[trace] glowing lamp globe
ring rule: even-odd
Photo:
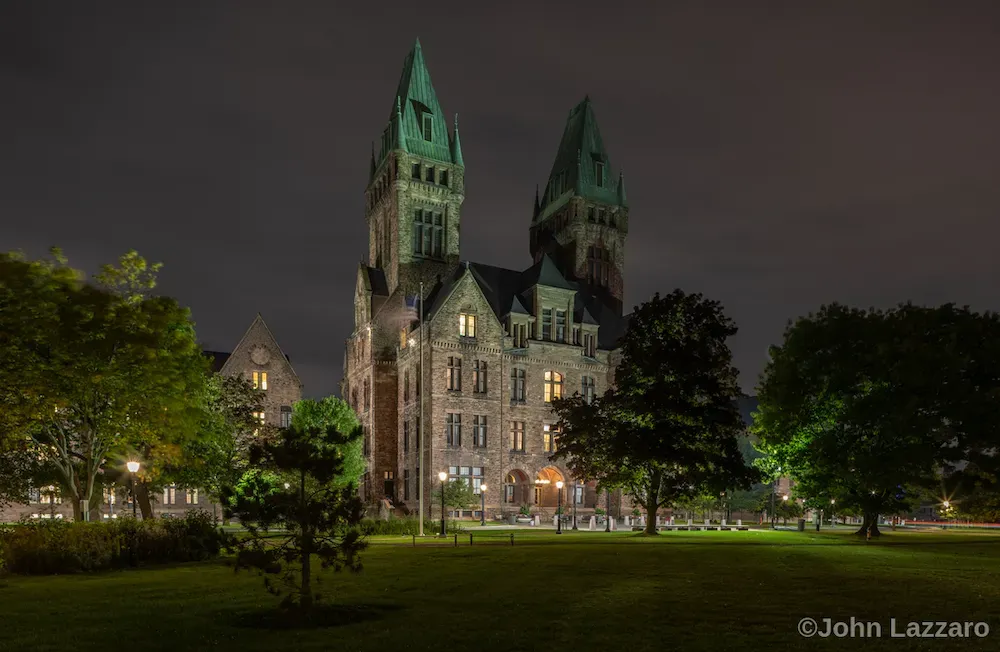
[[[140,463],[136,461],[129,461],[126,465],[129,472],[134,473],[138,472],[140,467]]]

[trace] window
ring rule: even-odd
[[[583,333],[583,355],[590,357],[594,357],[596,353],[596,335],[591,333]]]
[[[551,340],[551,330],[552,310],[548,308],[542,309],[542,330],[541,328],[542,335],[541,340]]]
[[[584,486],[577,484],[575,486],[575,504],[579,505],[583,505],[583,498]]]
[[[422,117],[422,125],[423,137],[425,141],[432,141],[433,130],[432,129],[432,115],[428,113],[424,113]]]
[[[394,485],[394,471],[385,471],[383,475],[384,481],[384,496],[391,500],[395,498]]]
[[[459,316],[459,333],[461,337],[467,337],[472,338],[476,337],[476,316],[472,314],[462,313]]]
[[[603,161],[595,160],[594,163],[594,171],[595,185],[599,187],[604,187],[605,183],[605,165]]]
[[[403,452],[406,453],[409,451],[409,442],[410,424],[409,420],[405,420],[403,424]]]
[[[371,396],[369,380],[365,379],[363,384],[363,388],[364,410],[367,411],[370,409]]]
[[[527,324],[511,324],[511,334],[513,338],[513,346],[517,348],[524,348],[527,344]]]
[[[436,181],[436,169],[433,167],[427,167],[425,175],[425,180],[432,183]]]
[[[413,163],[411,170],[411,178],[417,180],[421,180],[421,165],[418,163]]]
[[[581,329],[578,327],[572,327],[572,344],[579,346],[581,343],[580,337],[580,333]]]
[[[163,495],[163,504],[168,505],[174,505],[176,502],[176,491],[175,486],[176,485],[172,484],[164,488]]]
[[[591,284],[600,286],[607,287],[609,283],[610,267],[610,257],[608,252],[604,247],[597,245],[588,248],[588,280]]]
[[[512,475],[507,478],[508,483],[504,485],[504,502],[509,504],[515,502],[515,498],[514,494],[515,490],[514,482],[515,478]]]
[[[407,330],[405,326],[404,328],[400,329],[399,337],[400,339],[400,343],[399,345],[400,349],[406,349],[408,342],[407,334]]]
[[[549,404],[553,399],[562,399],[562,391],[563,377],[560,373],[552,371],[546,371],[544,374],[544,401]]]
[[[456,356],[450,356],[448,359],[448,376],[447,389],[450,391],[461,391],[461,358]]]
[[[255,420],[259,420],[261,424],[265,424],[265,412],[263,411],[257,411],[259,412],[254,412],[252,413],[253,417]]]
[[[546,453],[554,453],[557,449],[557,444],[559,429],[555,426],[545,424],[543,427],[543,448]]]
[[[524,452],[524,421],[511,421],[510,442],[511,451],[520,452]]]
[[[555,326],[556,336],[556,341],[561,342],[566,342],[566,311],[558,310],[556,312],[556,322]]]
[[[582,377],[581,394],[585,402],[588,404],[592,403],[595,397],[595,381],[594,377],[584,376]]]
[[[450,447],[461,447],[461,413],[447,413],[446,418],[446,444]]]
[[[410,383],[409,370],[405,370],[404,373],[403,396],[403,401],[409,401],[410,387]]]
[[[447,187],[449,184],[449,173],[447,169],[445,169],[440,171],[440,185]]]
[[[587,211],[588,221],[592,223],[596,222],[595,212],[595,208],[592,206],[588,206]]]
[[[487,392],[487,362],[478,359],[474,361],[473,376],[474,392],[483,394]]]
[[[458,466],[449,466],[449,481],[454,482],[461,481],[472,487],[475,494],[481,493],[480,488],[482,484],[484,476],[484,467]]]
[[[410,473],[409,469],[404,469],[403,501],[408,501],[409,499]]]
[[[511,372],[510,387],[511,403],[525,403],[525,386],[526,370],[518,368],[512,368]]]
[[[198,489],[186,489],[186,505],[195,505],[199,504],[199,494]]]
[[[480,448],[487,448],[487,415],[475,415],[473,423],[473,447]]]
[[[279,426],[282,428],[287,428],[291,426],[292,416],[292,408],[289,406],[280,406],[280,417]]]
[[[438,258],[442,257],[443,253],[444,227],[443,213],[419,208],[414,212],[413,237],[413,251],[415,255]]]
[[[267,372],[261,371],[253,371],[252,374],[252,382],[254,389],[259,389],[263,391],[267,391]]]

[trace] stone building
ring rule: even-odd
[[[211,351],[204,352],[211,359],[213,371],[229,376],[242,376],[265,392],[264,412],[260,415],[262,422],[282,427],[290,424],[292,404],[302,398],[302,384],[263,318],[258,314],[241,339],[230,353]],[[72,505],[62,500],[56,488],[43,487],[30,491],[27,503],[11,506],[5,510],[0,510],[0,522],[17,520],[22,517],[37,518],[72,518]],[[202,490],[169,485],[151,495],[154,515],[178,515],[195,508],[221,513]],[[132,508],[127,485],[104,488],[94,499],[100,501],[100,512],[103,519]]]
[[[615,349],[628,321],[622,314],[624,249],[629,224],[624,179],[614,176],[589,97],[571,109],[544,192],[536,194],[527,237],[533,264],[527,270],[513,270],[460,260],[461,209],[465,191],[465,168],[456,119],[449,131],[418,41],[407,57],[379,146],[373,149],[365,197],[369,239],[368,257],[358,266],[355,296],[355,329],[346,343],[342,395],[353,405],[364,427],[369,470],[362,482],[362,496],[371,503],[385,497],[408,512],[417,509],[419,477],[423,473],[426,510],[441,471],[452,480],[465,479],[478,493],[483,484],[489,517],[517,511],[523,506],[551,515],[557,503],[556,482],[564,481],[563,505],[588,512],[606,503],[591,484],[578,483],[552,455],[559,444],[551,398],[579,393],[587,398],[603,393],[613,380]],[[418,454],[422,442],[425,448],[423,465]],[[613,511],[620,511],[620,497],[615,498]]]

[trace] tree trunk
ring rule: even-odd
[[[301,542],[301,548],[300,553],[301,567],[300,607],[303,612],[309,611],[312,608],[313,598],[311,591],[311,557],[312,539],[311,535],[304,533]]]
[[[872,538],[880,536],[880,532],[878,528],[878,513],[865,511],[863,515],[863,522],[859,530],[855,534],[859,536],[867,536],[869,529],[870,529]]]
[[[147,484],[144,482],[135,482],[135,495],[143,520],[153,519],[153,512]]]

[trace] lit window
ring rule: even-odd
[[[186,489],[186,504],[191,505],[197,505],[199,501],[198,489]]]
[[[524,421],[511,421],[511,445],[510,447],[512,451],[522,452],[525,450],[524,445]]]
[[[459,316],[459,324],[460,336],[473,338],[476,337],[476,316],[471,314],[461,313]]]
[[[253,371],[252,374],[252,381],[254,389],[257,389],[265,391],[267,390],[267,372],[261,371]]]
[[[263,424],[265,423],[265,413],[264,411],[261,411],[257,412],[253,412],[253,417],[255,420],[259,420],[260,423]]]
[[[549,404],[553,400],[562,398],[562,390],[563,378],[562,374],[552,371],[546,371],[544,374],[544,401]]]
[[[164,488],[163,497],[163,504],[167,505],[171,505],[175,504],[176,500],[176,491],[175,486],[176,485],[172,484]]]

